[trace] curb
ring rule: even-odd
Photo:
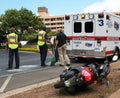
[[[4,98],[9,97],[13,95],[17,94],[30,90],[37,88],[42,87],[46,85],[54,83],[58,81],[59,79],[60,78],[57,78],[53,79],[46,81],[38,83],[24,87],[16,89],[2,93],[1,95],[0,93],[0,98]]]

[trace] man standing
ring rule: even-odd
[[[11,28],[10,30],[10,34],[7,35],[7,46],[9,50],[9,55],[8,66],[7,70],[8,70],[12,69],[13,65],[13,58],[15,54],[15,62],[16,64],[15,69],[19,69],[19,64],[20,66],[19,62],[20,64],[19,57],[18,47],[20,43],[19,44],[20,40],[19,37],[16,33],[15,35],[15,28]]]
[[[58,47],[59,59],[62,66],[65,66],[65,63],[66,61],[66,65],[69,66],[70,66],[70,60],[66,52],[66,41],[67,37],[66,36],[62,31],[60,28],[58,31],[58,33],[56,37],[56,46]],[[65,62],[64,61],[65,59]]]
[[[46,66],[45,62],[47,54],[48,46],[47,48],[47,43],[48,39],[47,41],[48,37],[48,36],[46,32],[46,28],[47,27],[43,26],[41,31],[38,32],[38,44],[40,52],[41,64],[42,67],[45,67]]]

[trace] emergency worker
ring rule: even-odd
[[[48,41],[49,43],[48,38],[48,36],[46,31],[46,27],[44,26],[43,26],[41,31],[38,32],[38,37],[37,35],[38,39],[37,37],[38,41],[37,44],[38,44],[40,52],[40,54],[41,66],[43,67],[47,66],[45,63],[47,55],[48,48],[47,43]]]
[[[58,51],[60,63],[61,63],[60,66],[65,66],[65,63],[66,63],[67,66],[70,66],[70,60],[66,52],[66,41],[67,37],[66,36],[62,31],[63,30],[59,29],[56,37],[56,47],[58,47]],[[65,62],[64,62],[64,61],[65,61]]]
[[[20,38],[19,37],[15,32],[15,28],[11,28],[10,30],[10,34],[7,35],[7,46],[9,50],[9,57],[8,62],[8,66],[7,70],[9,70],[13,68],[13,64],[14,54],[15,56],[15,65],[16,63],[15,69],[19,69],[20,62],[19,57],[18,47],[20,43]]]

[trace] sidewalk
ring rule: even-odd
[[[120,98],[120,88],[119,90],[113,93],[109,98]]]

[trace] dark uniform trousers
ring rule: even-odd
[[[57,63],[59,59],[58,49],[56,46],[55,53],[55,57]]]
[[[8,67],[11,68],[12,68],[13,64],[13,58],[15,54],[15,58],[16,68],[19,68],[19,57],[18,48],[16,49],[10,49],[9,47],[9,56]]]
[[[39,46],[40,54],[41,62],[41,66],[45,66],[45,59],[46,61],[47,52],[48,48],[46,42],[43,46]]]

